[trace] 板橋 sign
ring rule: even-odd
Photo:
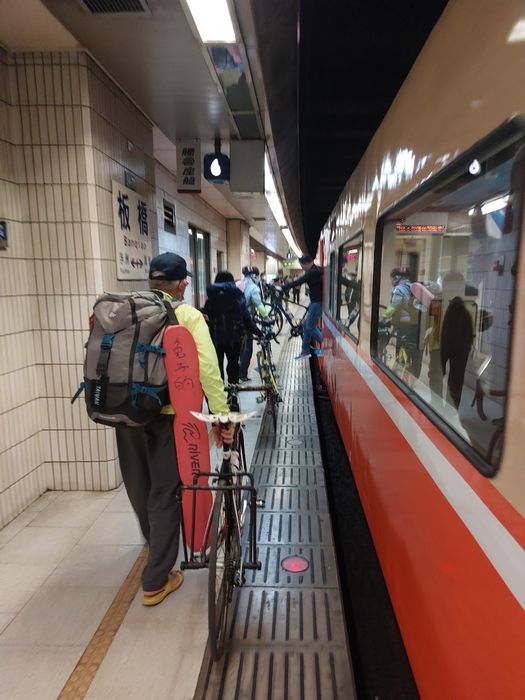
[[[147,280],[152,254],[152,248],[150,224],[148,220],[148,214],[147,201],[135,192],[125,187],[116,181],[112,181],[113,212],[116,253],[117,280]]]

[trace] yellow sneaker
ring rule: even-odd
[[[170,593],[175,591],[183,585],[184,577],[181,571],[176,571],[171,573],[167,582],[161,590],[155,593],[151,594],[144,592],[143,599],[143,606],[154,606],[162,602]]]

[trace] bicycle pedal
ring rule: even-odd
[[[265,500],[263,499],[257,499],[255,502],[257,508],[265,508]]]

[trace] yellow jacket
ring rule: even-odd
[[[203,391],[208,401],[210,412],[214,414],[227,414],[229,410],[223,382],[220,373],[215,348],[212,342],[207,324],[201,312],[186,303],[182,303],[175,308],[176,317],[180,324],[189,330],[196,344],[198,355],[200,380]],[[174,413],[173,407],[169,405],[162,408],[162,413]],[[168,294],[162,293],[163,298],[174,301]]]

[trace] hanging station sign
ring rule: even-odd
[[[112,180],[113,214],[116,254],[117,280],[148,280],[149,268],[152,256],[152,248],[150,224],[148,217],[147,201],[140,195],[117,182]]]
[[[199,139],[177,139],[176,143],[177,163],[177,191],[182,193],[201,192],[201,164],[200,143]]]

